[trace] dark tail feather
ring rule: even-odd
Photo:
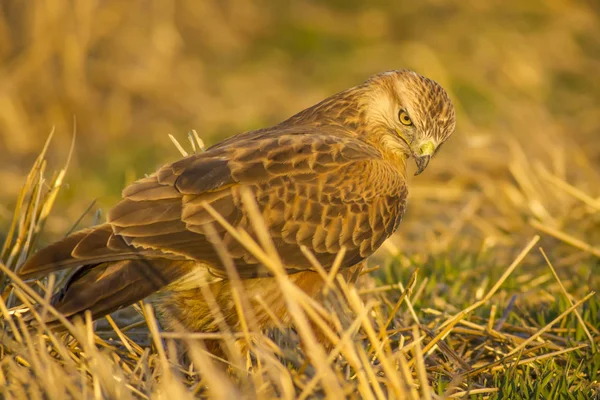
[[[108,223],[96,227],[77,232],[39,251],[29,258],[17,273],[24,279],[28,279],[63,269],[88,264],[95,264],[122,259],[135,253],[134,249],[130,247],[118,236],[113,236],[113,229]]]
[[[151,260],[140,259],[136,260],[126,260],[82,267],[71,277],[63,289],[53,297],[52,304],[56,309],[70,319],[76,316],[82,316],[86,310],[90,310],[92,314],[92,319],[100,318],[119,309],[130,305],[150,295],[189,272],[195,263],[187,261],[176,261],[164,259],[155,259]],[[47,324],[56,328],[58,321],[52,316],[48,316]]]

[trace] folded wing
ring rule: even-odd
[[[214,148],[163,167],[151,176],[139,180],[124,190],[123,200],[110,211],[107,224],[78,232],[39,251],[24,264],[19,272],[22,277],[29,278],[66,268],[81,267],[55,301],[65,313],[73,315],[90,308],[95,315],[102,315],[140,299],[178,279],[197,267],[208,268],[214,275],[226,278],[225,268],[206,230],[209,225],[227,250],[242,278],[266,276],[269,272],[216,221],[204,205],[208,204],[231,225],[253,234],[254,230],[241,200],[241,189],[245,187],[251,190],[285,266],[290,273],[312,268],[300,249],[305,245],[325,268],[329,268],[342,246],[347,249],[342,268],[351,266],[370,256],[397,227],[404,211],[406,188],[403,175],[384,160],[374,147],[346,135],[325,134],[315,128],[292,133],[282,132],[263,132],[255,137],[246,134]]]

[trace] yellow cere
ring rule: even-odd
[[[427,142],[426,142],[422,145],[421,146],[419,150],[420,150],[420,155],[423,156],[427,155],[431,155],[434,153],[435,149],[433,142],[429,141]]]

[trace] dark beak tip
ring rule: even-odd
[[[415,176],[419,175],[420,174],[425,170],[428,165],[431,158],[431,157],[432,156],[428,155],[427,156],[415,157],[415,161],[417,166],[417,170],[415,174]]]

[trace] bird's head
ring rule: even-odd
[[[417,175],[424,171],[431,159],[441,146],[452,134],[455,128],[455,111],[448,94],[438,83],[409,70],[388,71],[374,76],[357,88],[361,93],[360,100],[365,122],[363,133],[369,136],[369,141],[376,143],[382,151],[405,159],[412,156],[417,164]]]

